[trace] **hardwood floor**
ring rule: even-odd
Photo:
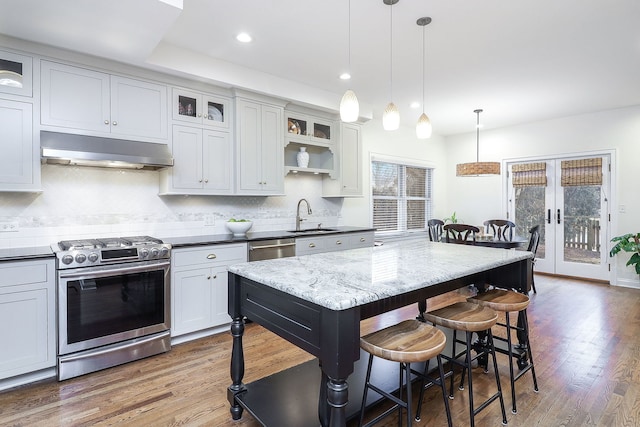
[[[516,382],[519,414],[511,414],[507,356],[498,356],[509,426],[640,426],[640,291],[568,279],[536,275],[537,296],[532,294],[529,310],[531,337],[540,392],[534,393],[530,374]],[[232,422],[225,393],[229,380],[230,335],[226,333],[176,346],[168,353],[62,382],[50,380],[0,393],[0,426],[72,426],[117,425],[146,426],[259,426],[246,411],[240,421]],[[255,324],[249,324],[245,336],[245,356],[249,362],[244,380],[248,382],[311,359],[309,355]],[[446,426],[442,401],[435,387],[426,392],[422,420],[416,426]],[[415,316],[416,307],[412,306],[363,322],[363,333]],[[455,426],[469,425],[466,392],[455,391],[455,399],[450,402]],[[494,402],[475,419],[478,426],[499,426],[501,420],[499,405]],[[476,368],[474,374],[474,388],[479,395],[490,393],[495,384],[491,373],[486,375]],[[398,425],[396,420],[388,418],[382,426]],[[430,310],[439,304],[430,301]]]

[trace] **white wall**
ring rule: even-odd
[[[612,198],[612,221],[611,236],[640,231],[640,197],[637,189],[640,152],[640,106],[625,108],[550,120],[494,130],[480,130],[480,161],[500,161],[508,159],[568,154],[600,150],[615,150],[617,164],[612,165],[612,181],[615,192]],[[476,132],[446,138],[448,164],[446,173],[447,211],[455,211],[466,223],[479,224],[492,217],[505,218],[506,208],[503,192],[503,177],[455,177],[455,163],[475,161]],[[626,257],[618,257],[613,264],[617,273],[611,282],[619,284],[638,281],[638,277],[629,267],[625,267]],[[625,213],[617,212],[620,205],[625,205]]]

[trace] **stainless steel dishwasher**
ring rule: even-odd
[[[250,241],[248,243],[248,261],[254,261],[267,260],[272,259],[295,256],[295,238],[284,238],[282,239],[274,239]]]

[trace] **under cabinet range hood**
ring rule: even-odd
[[[129,168],[154,170],[173,166],[173,159],[167,145],[163,144],[80,135],[40,131],[41,157],[43,163],[120,168]]]

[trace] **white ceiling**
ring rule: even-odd
[[[379,0],[351,0],[351,83],[339,80],[337,76],[348,68],[348,0],[183,0],[85,0],[1,0],[0,33],[16,37],[170,72],[182,73],[336,110],[342,93],[349,87],[357,93],[364,115],[378,116],[391,99],[390,76],[390,11],[393,15],[393,101],[398,105],[404,126],[414,126],[421,111],[409,108],[410,102],[422,100],[422,28],[415,23],[418,18],[429,15],[434,21],[426,27],[426,112],[433,122],[434,134],[449,135],[475,131],[475,108],[484,108],[481,118],[487,129],[640,104],[640,0],[482,0],[401,0],[391,8]],[[255,40],[249,46],[238,43],[234,35],[247,30]]]

